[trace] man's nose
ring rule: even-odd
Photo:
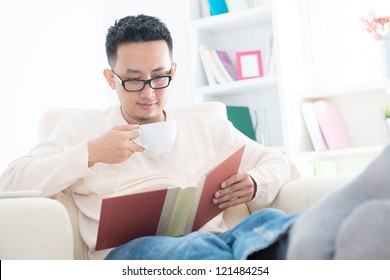
[[[140,96],[146,98],[154,97],[155,95],[154,89],[151,88],[150,82],[148,82],[147,84],[146,82],[144,89],[140,92]]]

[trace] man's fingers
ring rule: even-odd
[[[227,187],[222,187],[221,190],[217,191],[215,194],[215,198],[220,198],[236,192],[243,188],[243,187],[236,183],[237,184],[226,186]]]
[[[137,124],[122,124],[124,125],[120,125],[113,127],[114,130],[123,131],[131,131],[138,128],[140,126]]]
[[[135,143],[131,141],[130,140],[129,149],[133,152],[142,152],[146,149],[144,147]]]
[[[132,140],[138,138],[140,135],[140,131],[138,129],[134,129],[130,131],[129,132],[129,140]]]
[[[243,179],[240,175],[241,174],[237,173],[231,176],[225,181],[221,184],[221,187],[224,188],[228,187],[235,184]]]
[[[222,203],[228,201],[234,200],[238,198],[249,196],[251,194],[247,191],[248,190],[244,188],[236,190],[232,187],[227,188],[229,189],[222,190],[217,192],[215,196],[215,202],[220,203]]]
[[[218,204],[218,208],[223,209],[224,209],[235,206],[241,204],[246,203],[246,198],[244,197],[237,197],[239,198],[232,199],[225,202],[223,202]]]

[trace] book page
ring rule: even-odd
[[[112,196],[119,196],[124,194],[137,193],[147,191],[157,190],[159,189],[177,187],[181,187],[185,186],[184,179],[174,174],[164,173],[153,173],[151,174],[147,174],[140,176],[136,177],[132,177],[125,179],[119,181],[116,191]]]
[[[178,195],[176,203],[174,208],[172,217],[171,217],[166,235],[171,236],[175,236],[184,234],[185,232],[190,213],[193,206],[196,193],[198,186],[194,187],[189,187],[182,189],[179,195]]]

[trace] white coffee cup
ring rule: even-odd
[[[151,153],[156,154],[170,152],[174,144],[176,138],[177,128],[177,121],[165,121],[163,122],[158,122],[149,124],[141,125],[139,126],[140,136],[141,141],[146,150],[150,151]]]

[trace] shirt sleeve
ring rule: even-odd
[[[33,148],[30,153],[17,159],[10,164],[0,178],[0,190],[7,191],[30,190],[37,190],[41,191],[41,196],[48,197],[52,196],[64,190],[78,180],[93,173],[92,169],[88,168],[88,146],[86,141],[75,142],[75,137],[72,137],[72,131],[69,126],[64,123],[60,123],[52,135],[49,139],[40,143]]]

